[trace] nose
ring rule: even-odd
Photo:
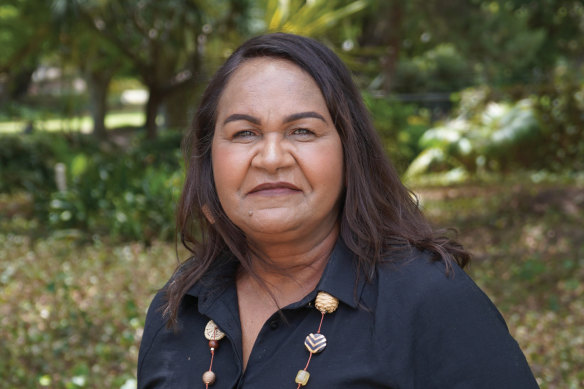
[[[258,149],[252,161],[252,166],[265,170],[271,173],[275,173],[280,169],[291,166],[294,162],[294,158],[285,138],[281,134],[275,133],[269,133],[264,135],[262,140],[258,144]]]

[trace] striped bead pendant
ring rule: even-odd
[[[311,353],[319,353],[324,350],[327,344],[325,336],[319,333],[315,334],[311,333],[306,338],[304,343],[307,349]]]

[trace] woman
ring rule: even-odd
[[[204,94],[191,133],[186,140],[187,177],[179,205],[177,221],[183,243],[193,256],[181,265],[165,288],[155,297],[148,314],[139,356],[138,388],[288,388],[306,386],[320,388],[537,388],[525,359],[495,307],[461,269],[470,260],[467,252],[453,241],[435,235],[387,159],[350,74],[333,52],[312,39],[280,33],[253,38],[236,50],[212,79]]]

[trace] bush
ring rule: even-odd
[[[571,82],[570,88],[562,88],[560,83],[546,94],[532,96],[513,102],[493,101],[489,88],[468,89],[460,94],[461,98],[456,116],[440,126],[427,130],[420,139],[420,153],[407,169],[406,175],[410,177],[431,172],[458,171],[471,174],[483,171],[500,172],[508,172],[514,169],[554,171],[578,171],[584,169],[581,156],[584,151],[584,89]]]
[[[0,193],[11,194],[22,192],[30,193],[34,200],[34,206],[36,215],[41,217],[45,214],[51,193],[56,190],[55,175],[55,163],[67,161],[71,156],[70,152],[71,148],[84,149],[87,153],[90,147],[86,139],[80,138],[79,134],[61,134],[40,132],[32,134],[8,134],[0,136]]]
[[[181,133],[164,131],[158,141],[135,140],[127,150],[111,144],[98,144],[93,137],[81,134],[43,133],[28,135],[23,134],[0,137],[1,162],[0,179],[0,191],[11,193],[24,191],[31,194],[36,212],[36,216],[43,226],[47,226],[53,230],[79,230],[94,234],[108,235],[125,240],[129,239],[149,242],[153,239],[174,239],[174,210],[182,180],[182,158],[180,154]],[[58,161],[66,166],[67,190],[58,191],[55,182],[54,166]]]
[[[470,174],[485,170],[497,172],[508,172],[514,169],[539,170],[554,172],[576,172],[584,170],[584,76],[583,69],[575,66],[560,65],[556,68],[552,83],[535,86],[517,86],[508,90],[507,101],[502,95],[501,91],[495,92],[488,87],[470,88],[458,94],[458,107],[453,118],[436,127],[429,130],[421,137],[419,147],[422,151],[407,169],[407,176],[412,176],[430,172],[442,172],[455,169]]]
[[[538,91],[538,95],[533,98],[535,111],[543,130],[543,141],[541,145],[541,160],[549,170],[556,171],[567,169],[574,171],[584,170],[584,116],[584,74],[566,66],[559,66],[556,71],[555,80],[551,85],[543,87]]]
[[[381,137],[385,148],[398,170],[403,172],[419,152],[419,138],[426,131],[429,126],[429,121],[425,110],[417,108],[415,105],[401,103],[395,99],[384,97],[376,97],[369,93],[363,93],[364,100],[373,118],[375,128]]]
[[[463,88],[473,84],[474,80],[469,76],[472,72],[470,66],[463,57],[452,44],[441,44],[417,57],[401,59],[398,65],[395,77],[394,90],[400,93],[441,92],[452,92]]]
[[[53,169],[57,157],[52,146],[52,139],[46,136],[40,137],[35,137],[24,135],[6,135],[0,137],[0,192],[5,193],[11,193],[24,190],[33,193],[39,190],[56,190]]]
[[[92,137],[78,133],[59,133],[38,132],[31,134],[0,134],[0,193],[10,193],[25,191],[32,193],[52,191],[56,190],[54,169],[57,162],[68,163],[77,153],[94,154],[99,152],[99,146]]]
[[[70,185],[67,191],[52,193],[47,218],[50,226],[57,229],[78,229],[112,236],[118,238],[144,241],[149,242],[154,239],[174,239],[174,211],[182,181],[182,173],[180,149],[180,134],[172,133],[165,136],[157,143],[143,141],[139,142],[120,156],[120,150],[88,156],[80,153],[69,162],[69,171]]]

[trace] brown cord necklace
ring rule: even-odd
[[[326,337],[320,333],[325,315],[327,313],[332,313],[337,309],[339,302],[337,298],[321,290],[318,294],[315,301],[315,306],[322,314],[319,326],[316,333],[310,333],[305,339],[304,344],[309,353],[308,360],[304,368],[298,371],[294,382],[298,384],[297,389],[307,385],[310,375],[307,370],[313,355],[322,352],[326,347]],[[216,381],[216,375],[212,370],[215,351],[218,348],[219,342],[225,335],[211,319],[205,327],[204,334],[209,343],[211,358],[209,369],[203,373],[202,379],[206,389]]]

